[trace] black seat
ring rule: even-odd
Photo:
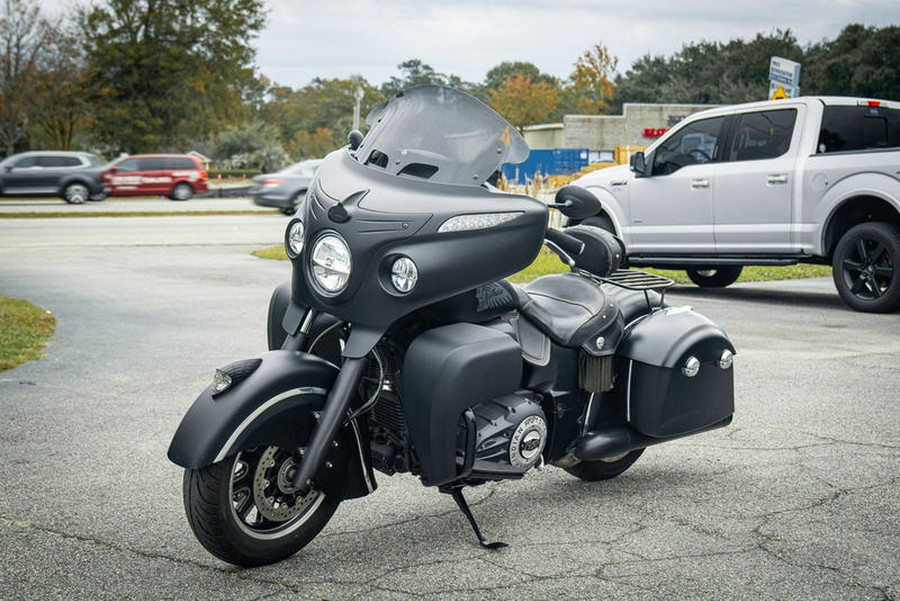
[[[575,274],[567,273],[538,278],[524,288],[529,299],[521,305],[521,313],[556,344],[568,347],[582,347],[595,356],[614,352],[624,325],[620,311],[610,295],[596,281]],[[605,342],[599,349],[596,344],[599,337],[605,338]]]

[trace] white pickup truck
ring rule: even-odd
[[[582,177],[573,184],[588,189],[600,202],[603,211],[579,222],[601,226],[624,239],[630,265],[682,269],[700,286],[726,286],[736,281],[744,265],[787,265],[799,263],[832,264],[835,285],[842,299],[856,311],[891,312],[900,309],[900,102],[838,97],[802,97],[797,99],[752,103],[711,109],[686,118],[644,152],[633,155],[631,165],[602,169]]]

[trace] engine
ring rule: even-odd
[[[487,477],[492,478],[518,478],[541,461],[542,453],[547,440],[547,421],[537,396],[527,391],[507,395],[479,404],[471,409],[471,415],[474,419],[475,429],[475,456],[469,478]],[[468,441],[468,426],[464,423],[460,430],[457,451],[458,463],[465,464]]]

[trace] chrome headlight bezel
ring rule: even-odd
[[[307,266],[310,281],[318,294],[329,298],[338,296],[345,291],[349,283],[352,272],[352,253],[345,239],[338,232],[331,230],[326,230],[319,235],[309,248]],[[338,257],[339,261],[337,265],[333,262],[334,256],[330,257],[332,262],[327,261],[328,257],[323,257],[322,252],[329,252],[326,246],[330,247],[330,251]],[[336,282],[332,283],[327,278],[337,276]]]
[[[294,219],[289,224],[285,232],[285,236],[284,245],[286,254],[290,259],[294,259],[302,253],[305,241],[305,227],[301,219]]]

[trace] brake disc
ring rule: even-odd
[[[312,503],[319,493],[313,490],[304,496],[296,495],[296,488],[292,485],[291,478],[296,467],[296,459],[277,447],[271,446],[262,454],[255,471],[253,485],[253,492],[255,504],[260,514],[265,518],[273,521],[284,522],[304,512]]]

